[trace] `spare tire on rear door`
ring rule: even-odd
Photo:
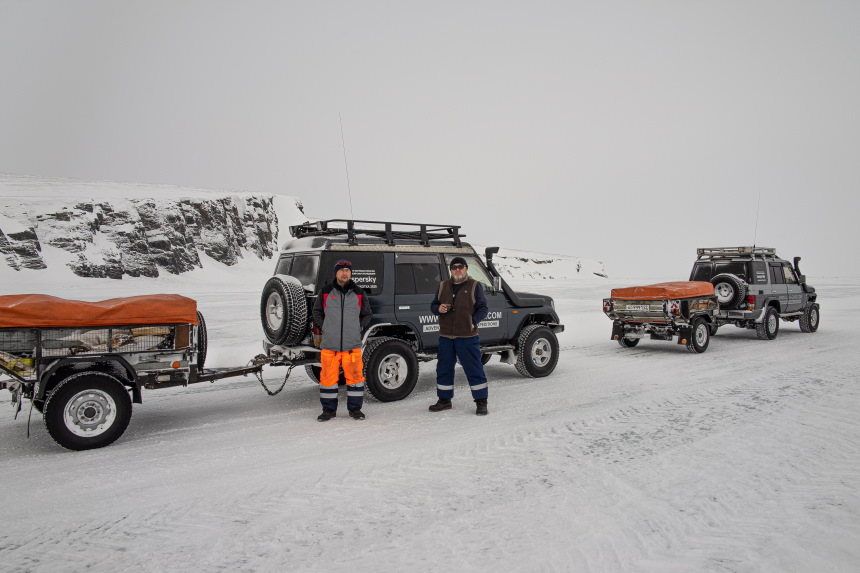
[[[268,340],[274,344],[298,344],[306,334],[308,329],[308,310],[304,290],[299,280],[289,275],[274,275],[265,285],[261,299],[261,320],[263,329]]]
[[[727,310],[739,308],[745,302],[748,288],[747,282],[735,275],[727,273],[723,273],[715,276],[710,281],[714,286],[714,292],[717,297],[720,309]]]

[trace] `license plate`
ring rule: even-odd
[[[631,311],[650,311],[650,305],[644,304],[629,304],[626,306],[626,310]]]

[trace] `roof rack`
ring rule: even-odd
[[[775,248],[760,247],[752,246],[742,246],[740,247],[699,248],[697,250],[698,256],[726,256],[755,255],[753,254],[776,256]]]
[[[397,240],[419,240],[423,246],[428,246],[433,241],[449,239],[453,240],[454,245],[458,247],[462,246],[461,241],[460,226],[359,220],[334,219],[312,222],[308,221],[303,224],[289,227],[291,234],[296,238],[326,236],[346,236],[350,245],[358,245],[358,235],[385,239],[387,245],[395,245]],[[368,228],[363,225],[373,225],[377,228]],[[362,227],[355,226],[361,223]],[[408,227],[403,229],[398,227]]]

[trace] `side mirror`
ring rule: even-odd
[[[492,279],[492,287],[495,293],[496,292],[500,292],[502,289],[502,281],[501,277],[497,276],[493,276]]]

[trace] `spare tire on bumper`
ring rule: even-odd
[[[261,323],[267,339],[273,344],[297,344],[304,338],[308,330],[308,308],[304,289],[297,278],[287,275],[274,275],[265,285],[261,299]]]

